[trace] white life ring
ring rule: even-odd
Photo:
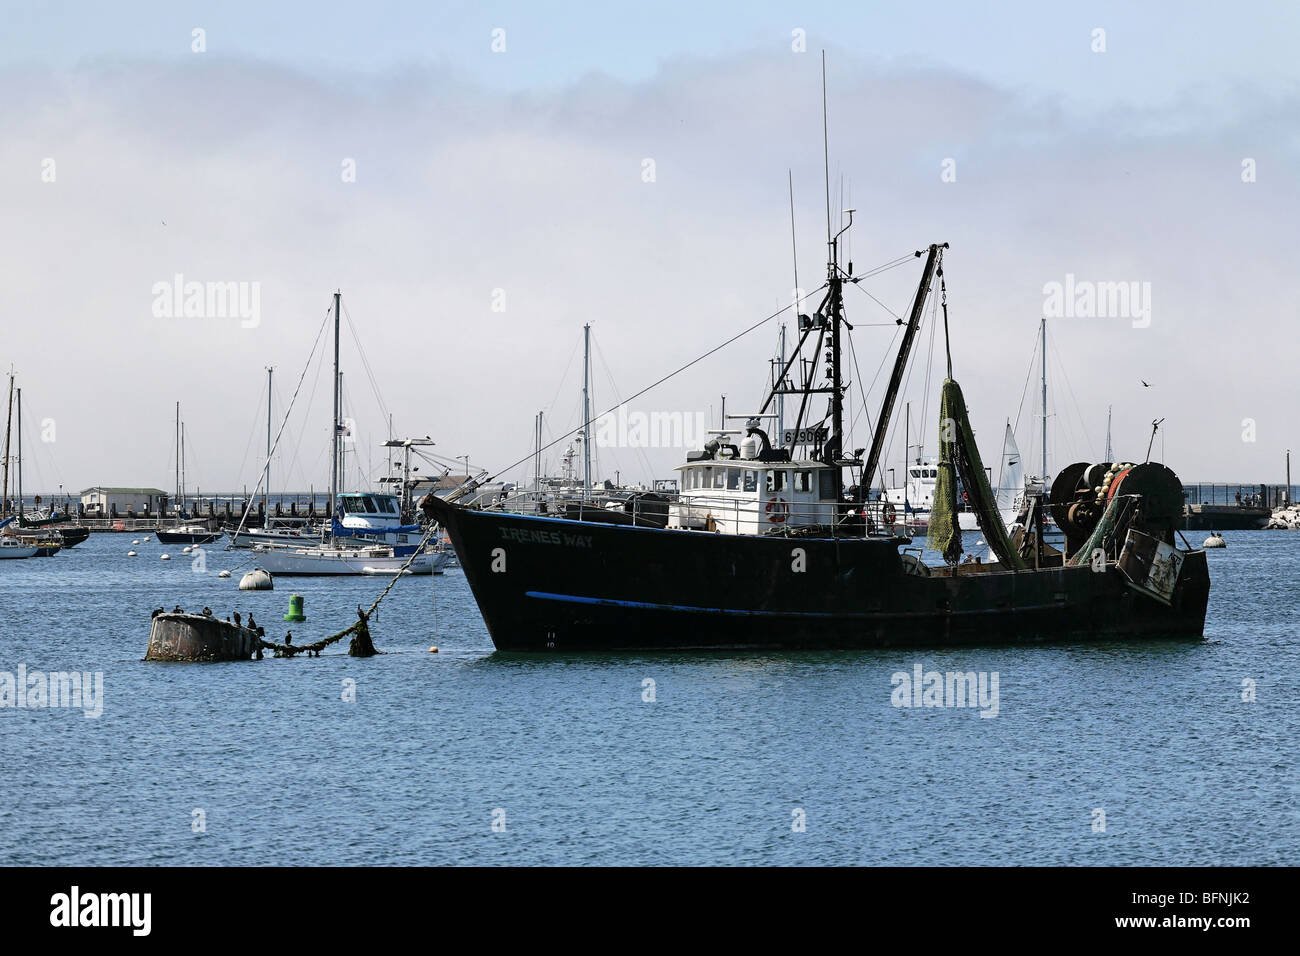
[[[778,497],[773,497],[768,500],[766,507],[766,512],[768,517],[768,521],[774,524],[779,524],[785,522],[789,516],[789,509],[785,499]]]

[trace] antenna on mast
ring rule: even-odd
[[[777,427],[778,440],[783,443],[784,427],[784,380],[786,363],[785,346],[785,338],[786,324],[782,322],[780,330],[780,352],[777,367],[776,378],[773,383],[774,388],[783,389],[777,400]],[[793,298],[795,320],[798,324],[801,304],[801,292],[799,284],[797,266],[797,248],[792,176],[792,170],[788,169],[788,183],[792,246],[792,258],[794,283]]]
[[[833,255],[831,231],[831,211],[829,177],[829,157],[827,107],[827,90],[825,52],[823,49],[822,54],[823,117],[824,163],[828,257],[828,261],[833,261]]]

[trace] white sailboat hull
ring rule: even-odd
[[[275,575],[391,575],[406,566],[408,557],[394,557],[389,548],[334,548],[330,547],[288,548],[259,546],[254,548],[259,566]],[[445,552],[428,552],[414,557],[406,569],[407,573],[420,575],[442,573],[450,560]]]
[[[35,556],[39,548],[35,546],[20,545],[18,546],[8,546],[0,547],[0,559],[12,559],[29,558]]]

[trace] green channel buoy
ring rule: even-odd
[[[306,620],[304,612],[304,597],[300,594],[293,594],[290,598],[290,604],[288,613],[284,616],[284,620],[290,622],[301,622]]]

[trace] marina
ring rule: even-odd
[[[1300,851],[1300,487],[1290,468],[1300,437],[1285,358],[1300,147],[1294,136],[1300,7],[1243,17],[1172,3],[1066,12],[1054,6],[665,4],[285,6],[197,1],[187,13],[145,5],[23,6],[0,32],[7,277],[0,291],[0,738],[8,771],[0,816],[0,915],[13,940],[242,944],[286,935],[304,947],[371,944],[515,888],[541,917],[588,868],[668,887],[683,868],[742,869],[774,900],[798,893],[804,867],[885,869],[863,912],[911,944],[940,899],[950,928],[996,927],[1004,947],[1178,928],[1238,949],[1283,924],[1281,879]],[[310,913],[347,883],[368,888],[348,923]]]

